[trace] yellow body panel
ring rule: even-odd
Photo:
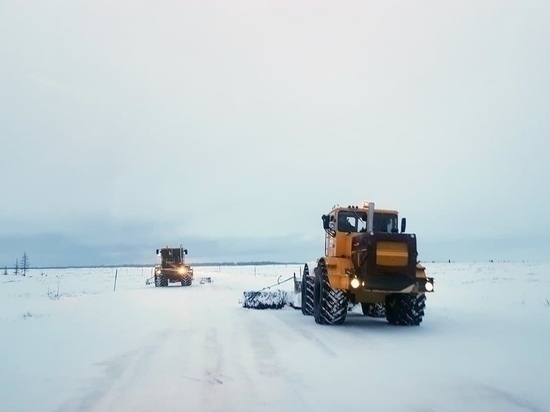
[[[383,266],[406,266],[408,262],[408,257],[409,257],[406,243],[392,242],[378,242],[376,250],[376,264]]]
[[[351,274],[353,270],[353,265],[350,259],[346,258],[326,257],[325,262],[326,266],[330,284],[332,288],[341,289],[349,289],[349,274]]]
[[[359,233],[351,233],[337,232],[335,237],[326,236],[327,245],[326,256],[331,257],[349,257],[352,246],[352,242],[354,237],[359,235]]]

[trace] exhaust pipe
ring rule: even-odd
[[[375,208],[374,202],[369,202],[368,204],[368,208],[367,227],[367,233],[373,233],[374,215],[374,206]]]

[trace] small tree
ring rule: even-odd
[[[21,260],[21,267],[22,275],[26,277],[26,273],[29,268],[29,262],[28,257],[26,254],[26,252],[24,252],[24,253]]]
[[[19,275],[19,263],[17,258],[15,264],[14,273],[15,275]]]

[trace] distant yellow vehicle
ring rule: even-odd
[[[329,214],[321,216],[325,233],[325,256],[319,259],[311,274],[306,263],[303,273],[301,284],[301,310],[304,315],[313,315],[317,324],[341,324],[345,321],[349,304],[361,304],[363,312],[366,316],[381,317],[385,316],[389,323],[397,325],[419,325],[423,319],[426,302],[426,293],[434,292],[434,279],[426,277],[425,268],[417,262],[416,234],[405,233],[406,219],[402,218],[400,232],[398,225],[398,212],[394,210],[376,209],[373,202],[365,202],[362,206],[334,207]]]
[[[188,251],[180,246],[179,248],[171,248],[167,246],[156,250],[156,254],[160,259],[160,264],[154,267],[154,279],[156,287],[164,287],[171,283],[181,282],[181,286],[191,286],[193,279],[193,268],[185,263],[185,255],[187,255]]]

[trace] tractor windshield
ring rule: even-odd
[[[374,229],[373,227],[374,232],[378,232],[397,233],[398,231],[398,219],[396,215],[376,213],[374,215]]]
[[[368,215],[366,212],[352,211],[341,211],[338,215],[338,231],[343,232],[366,232]],[[398,222],[397,215],[378,213],[375,212],[374,217],[374,232],[398,233],[398,229],[397,222]]]
[[[163,267],[167,267],[171,265],[178,264],[182,263],[181,253],[181,249],[179,248],[166,248],[161,250],[161,254],[162,262]]]

